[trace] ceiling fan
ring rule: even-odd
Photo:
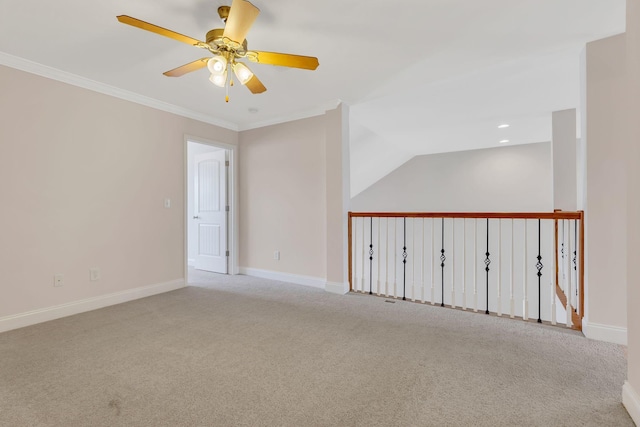
[[[246,0],[233,0],[232,6],[220,6],[217,13],[225,23],[224,29],[213,29],[206,33],[206,42],[201,41],[126,15],[116,16],[119,22],[174,39],[193,46],[207,50],[215,56],[202,58],[163,73],[165,76],[176,77],[207,67],[211,73],[210,81],[217,86],[227,88],[226,102],[229,102],[228,91],[229,86],[233,86],[233,78],[229,70],[231,70],[241,84],[246,86],[254,95],[264,92],[266,88],[253,72],[239,59],[245,59],[257,63],[296,68],[314,70],[319,66],[318,58],[313,57],[280,53],[248,50],[246,36],[261,10]]]

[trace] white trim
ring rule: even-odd
[[[636,425],[640,426],[640,396],[633,388],[631,384],[626,380],[622,391],[622,401],[624,406],[635,423]]]
[[[627,328],[587,322],[585,319],[582,325],[582,331],[585,336],[590,339],[607,342],[623,345],[627,345]]]
[[[343,295],[347,294],[349,291],[349,286],[348,282],[346,283],[331,282],[327,282],[325,286],[325,290],[328,292]]]
[[[188,267],[195,267],[195,260],[190,258],[189,259],[188,257],[187,262]]]
[[[6,66],[40,76],[114,97],[170,113],[238,132],[292,121],[321,115],[337,107],[341,101],[337,99],[329,101],[314,108],[280,116],[259,122],[241,125],[228,121],[212,117],[208,115],[152,98],[83,77],[32,61],[2,52],[0,52],[0,65]]]
[[[0,318],[0,332],[3,332],[61,318],[126,302],[179,289],[185,287],[185,279],[172,280],[173,281],[140,287],[105,295],[72,302],[60,305],[17,314]]]
[[[308,276],[296,275],[292,274],[259,269],[244,267],[240,267],[240,274],[261,278],[297,284],[321,289],[325,289],[326,280],[325,279]]]
[[[217,126],[234,131],[239,131],[238,125],[228,121],[214,118],[208,115],[184,108],[112,86],[70,73],[63,71],[15,56],[0,52],[0,65],[4,65],[16,69],[93,91],[125,100],[156,109]]]
[[[264,127],[293,121],[313,117],[322,115],[340,105],[341,101],[338,99],[329,101],[314,108],[302,111],[298,111],[290,114],[280,116],[262,121],[239,126],[239,131],[251,130]]]

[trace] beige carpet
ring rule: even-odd
[[[0,426],[630,426],[634,424],[620,403],[621,388],[627,373],[622,347],[588,340],[569,330],[399,301],[390,304],[383,299],[361,295],[338,296],[316,289],[240,276],[221,276],[197,272],[189,278],[194,286],[157,296],[0,334]]]

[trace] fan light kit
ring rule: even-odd
[[[207,50],[215,56],[202,58],[163,73],[165,76],[176,77],[207,67],[210,74],[209,80],[215,85],[227,89],[225,101],[229,101],[228,91],[229,87],[234,85],[233,74],[240,84],[245,86],[254,94],[265,92],[266,88],[246,64],[237,60],[242,59],[257,63],[311,70],[315,70],[319,64],[318,59],[313,57],[280,53],[257,51],[248,51],[246,35],[261,11],[247,0],[233,0],[231,7],[227,6],[220,6],[217,12],[225,24],[224,29],[212,29],[206,35],[206,42],[198,40],[126,15],[116,16],[119,22],[174,39],[193,46]]]

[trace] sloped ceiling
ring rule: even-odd
[[[209,29],[223,27],[215,9],[229,0],[108,0],[97,2],[81,0],[1,0],[0,5],[0,64],[25,60],[172,105],[226,127],[241,130],[316,114],[343,102],[350,105],[353,139],[358,145],[353,151],[352,162],[368,162],[363,168],[376,172],[361,182],[370,181],[394,161],[420,154],[496,146],[501,138],[520,143],[550,140],[550,112],[579,106],[579,54],[586,42],[624,32],[625,0],[407,0],[387,3],[377,0],[324,1],[256,0],[252,1],[261,11],[247,38],[250,49],[318,56],[321,65],[315,72],[256,64],[249,64],[269,90],[265,94],[253,95],[239,85],[230,89],[230,103],[224,103],[224,90],[211,85],[205,69],[177,78],[167,78],[161,73],[204,56],[201,49],[118,23],[115,15],[126,14],[202,40]],[[503,121],[512,124],[507,130],[498,131],[496,126]],[[390,162],[388,152],[396,153]]]

